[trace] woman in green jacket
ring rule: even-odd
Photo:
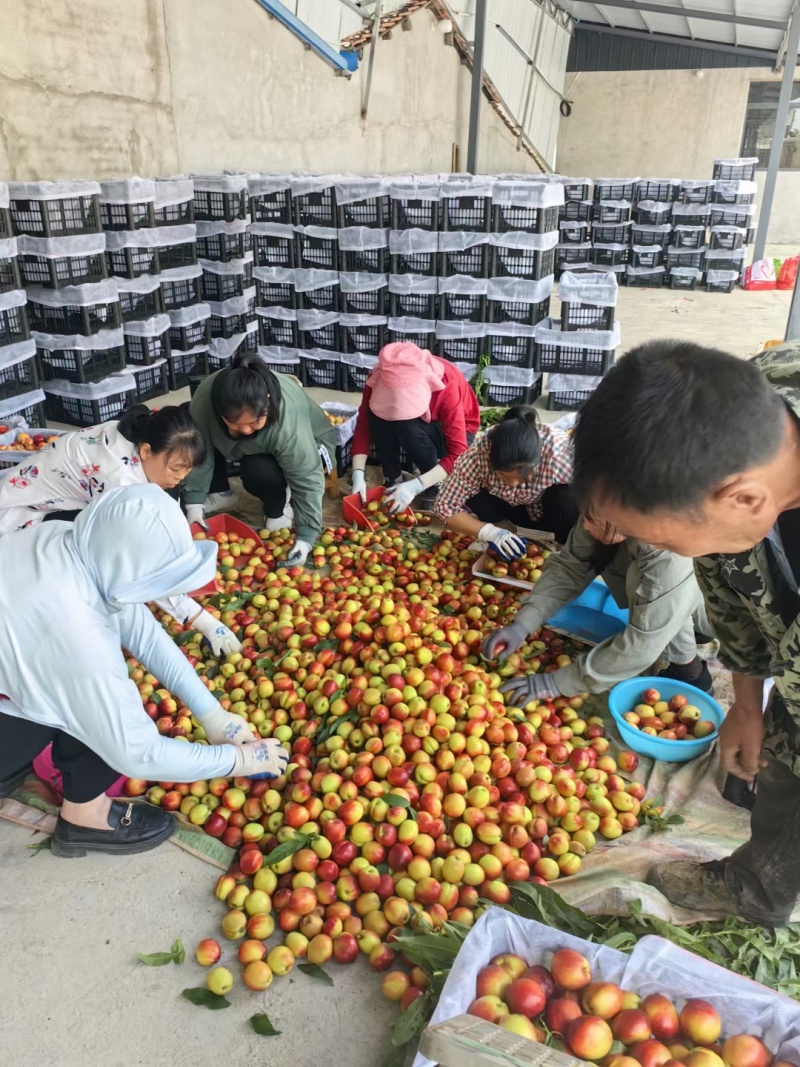
[[[225,460],[240,460],[242,482],[246,491],[262,500],[266,528],[273,531],[290,525],[293,510],[297,538],[286,563],[303,566],[322,528],[322,504],[326,475],[335,463],[335,435],[329,419],[294,377],[274,373],[256,354],[233,359],[231,366],[209,376],[200,385],[191,403],[191,415],[209,447],[206,462],[193,470],[186,482],[184,497],[188,521],[204,523],[204,504],[209,493],[228,489]],[[291,511],[288,506],[287,491],[291,493]]]

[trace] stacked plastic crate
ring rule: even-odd
[[[584,271],[595,272],[591,262],[591,225],[594,214],[594,204],[592,198],[593,181],[589,179],[559,177],[558,179],[564,190],[564,202],[559,211],[559,241],[556,258],[556,278],[565,270],[574,273]]]
[[[630,232],[630,251],[623,278],[626,284],[633,287],[662,287],[667,276],[667,261],[673,250],[673,213],[675,204],[680,195],[680,181],[672,179],[654,179],[639,179],[635,185]]]
[[[631,257],[632,231],[633,221],[632,214],[639,178],[599,178],[594,180],[590,260],[593,272],[606,271],[616,275],[619,282],[623,277]]]
[[[436,352],[436,324],[438,315],[440,198],[441,183],[437,175],[390,179],[388,187],[391,211],[389,241],[391,274],[389,278],[390,310],[387,338],[391,341],[411,341],[431,351]]]
[[[589,397],[613,363],[616,350],[620,343],[620,330],[615,315],[618,292],[617,272],[611,271],[597,272],[563,273],[559,281],[558,295],[561,301],[561,323],[549,317],[536,327],[536,371],[548,374],[548,409],[553,410],[573,410],[580,407]]]
[[[664,265],[669,269],[663,281],[672,288],[694,289],[701,276],[701,272],[704,267],[707,248],[707,238],[713,182],[708,180],[681,180],[677,203],[673,204],[673,224],[672,239]]]
[[[48,418],[84,427],[117,416],[135,394],[135,381],[129,376],[118,377],[126,363],[116,287],[107,281],[106,238],[101,226],[99,184],[86,181],[11,183],[9,187],[11,221],[18,238],[20,272],[27,291],[29,316],[37,354],[30,362],[32,377],[38,358]]]
[[[714,165],[714,178],[709,209],[710,238],[705,263],[705,284],[708,291],[730,293],[744,272],[748,245],[755,239],[755,196],[757,188],[754,180],[757,157],[730,159],[716,159]]]

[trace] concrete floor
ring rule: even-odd
[[[380,996],[379,981],[361,961],[349,968],[330,966],[336,985],[332,990],[300,974],[276,981],[266,994],[252,994],[239,984],[231,995],[232,1009],[212,1014],[180,998],[182,988],[203,984],[204,972],[193,960],[193,948],[202,937],[217,937],[222,907],[212,896],[216,870],[170,844],[144,856],[128,858],[92,857],[71,862],[27,851],[29,832],[0,821],[0,864],[3,872],[0,911],[5,978],[0,1003],[3,1057],[9,1067],[84,1067],[86,1063],[114,1067],[152,1067],[156,1064],[195,1067],[252,1062],[272,1067],[315,1067],[323,1059],[336,1067],[378,1067],[388,1046],[388,1031],[397,1010]],[[735,292],[729,295],[622,289],[617,314],[622,330],[622,351],[650,337],[687,337],[746,357],[756,352],[763,341],[783,336],[791,294]],[[166,949],[180,935],[188,951],[184,967],[146,968],[134,960],[134,953]],[[265,1010],[282,1036],[271,1039],[257,1037],[247,1026],[249,1016]],[[316,399],[333,398],[353,402],[357,397],[314,390]]]

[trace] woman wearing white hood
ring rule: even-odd
[[[182,594],[208,583],[216,569],[216,543],[194,541],[178,504],[154,484],[108,490],[78,515],[74,523],[52,522],[0,538],[0,737],[0,797],[14,791],[36,754],[52,741],[54,762],[62,774],[64,801],[52,841],[53,855],[73,857],[92,851],[126,854],[145,851],[169,837],[174,825],[170,814],[157,808],[109,800],[104,791],[121,774],[144,779],[188,782],[215,776],[281,776],[289,757],[277,740],[258,740],[246,720],[223,710],[146,606],[147,602]],[[136,685],[128,678],[123,646],[187,706],[205,731],[209,745],[189,744],[160,735],[145,712]],[[68,619],[68,626],[54,626],[52,619]]]
[[[189,405],[169,406],[153,411],[141,403],[128,409],[118,420],[62,435],[35,457],[9,470],[0,480],[0,535],[30,528],[50,519],[71,519],[94,499],[111,488],[152,483],[169,492],[174,489],[206,458],[207,449],[202,435],[190,416]],[[231,630],[189,597],[183,596],[159,603],[161,608],[182,623],[189,625],[205,637],[216,656],[240,651],[242,646]]]

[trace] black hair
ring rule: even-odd
[[[278,379],[265,362],[254,354],[249,353],[233,358],[231,365],[215,375],[212,386],[212,401],[216,413],[223,418],[236,417],[245,412],[258,416],[276,417],[280,409],[281,389]]]
[[[537,413],[533,407],[522,405],[509,408],[501,422],[490,431],[490,464],[495,471],[513,471],[532,468],[537,464],[540,454],[540,444]]]
[[[179,454],[191,468],[202,464],[207,455],[207,446],[201,433],[191,418],[189,402],[178,406],[172,405],[153,410],[140,403],[127,409],[119,418],[118,429],[122,436],[136,445],[148,444],[155,454]]]
[[[695,511],[710,494],[731,475],[747,471],[769,460],[778,452],[785,430],[785,405],[755,364],[692,342],[665,340],[648,342],[631,350],[611,369],[583,407],[574,434],[575,459],[573,489],[580,511],[588,515],[607,499],[646,515],[657,510]]]

